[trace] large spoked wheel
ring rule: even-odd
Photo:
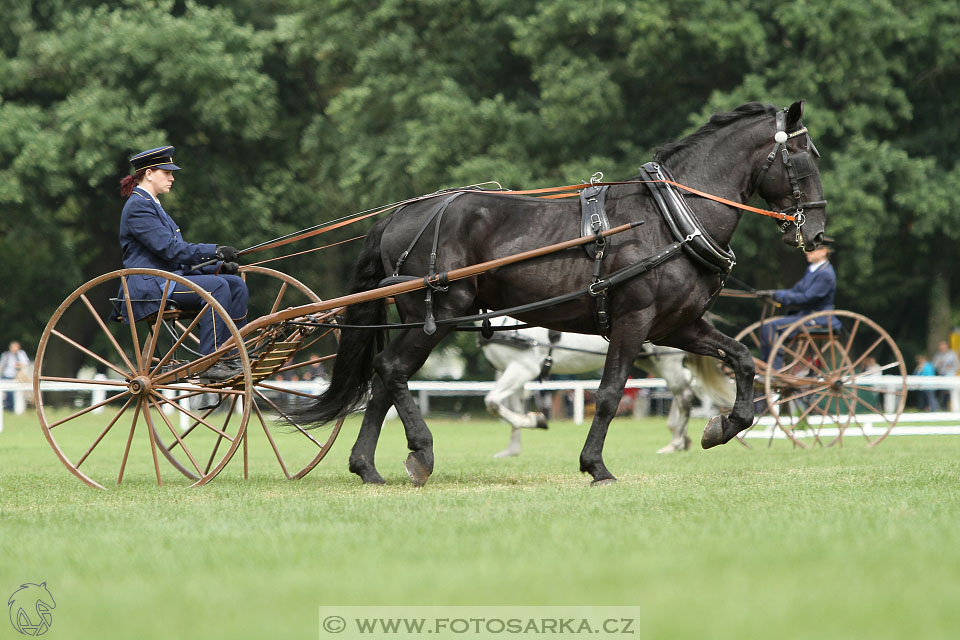
[[[34,374],[34,391],[41,428],[58,457],[73,474],[90,486],[103,489],[106,483],[154,476],[162,484],[160,456],[191,470],[193,485],[204,485],[221,471],[241,444],[253,406],[251,363],[244,348],[234,349],[243,339],[225,309],[208,293],[180,275],[151,269],[122,269],[95,278],[74,291],[53,314],[40,339]],[[167,279],[167,286],[156,308],[165,310],[134,323],[127,320],[133,316],[128,280],[140,276],[157,276]],[[230,334],[221,350],[204,356],[198,353],[200,320],[204,317],[221,319]],[[202,373],[228,352],[239,358],[242,373],[227,381],[212,384],[204,380]],[[203,300],[203,308],[192,311],[171,309],[173,282],[193,291]],[[172,444],[166,448],[157,437],[163,432]],[[154,473],[139,471],[150,463]],[[135,447],[138,428],[141,436]]]
[[[907,399],[907,368],[899,349],[887,332],[870,319],[850,311],[832,310],[808,315],[785,328],[774,343],[765,367],[764,388],[767,411],[780,429],[799,446],[804,447],[808,444],[841,445],[845,435],[861,435],[869,446],[876,446],[890,433],[902,414]]]
[[[252,421],[243,440],[243,476],[249,477],[251,454],[250,439],[254,440],[254,457],[260,451],[269,450],[287,479],[299,479],[311,471],[327,455],[342,427],[343,417],[327,432],[312,432],[303,428],[292,415],[293,408],[312,399],[326,387],[326,369],[336,354],[338,332],[332,327],[289,329],[279,339],[268,330],[244,336],[253,372]],[[239,269],[252,295],[247,317],[262,317],[287,308],[323,301],[301,281],[281,272],[260,266],[244,266]],[[196,470],[183,461],[167,456],[171,463],[188,478],[196,479]],[[160,437],[161,453],[172,452],[177,445],[167,434]]]
[[[282,348],[270,357],[282,362],[276,372],[263,378],[255,376],[253,412],[261,430],[251,430],[247,438],[255,437],[253,431],[261,431],[286,479],[299,479],[311,471],[326,456],[340,432],[344,418],[339,419],[328,431],[308,431],[292,416],[291,409],[311,400],[326,388],[338,346],[339,332],[331,326],[317,328],[305,327],[299,329],[305,334],[296,338],[287,355]],[[239,269],[251,292],[251,317],[259,317],[291,307],[321,302],[321,298],[300,281],[279,271],[259,266],[246,266]],[[256,360],[264,335],[247,337],[248,349]],[[260,369],[273,367],[260,361]],[[249,456],[244,444],[245,464]],[[327,316],[333,321],[335,312]]]

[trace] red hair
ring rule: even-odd
[[[125,176],[120,181],[120,193],[122,197],[129,197],[132,193],[134,188],[143,178],[146,172],[146,169],[141,169],[134,174]]]

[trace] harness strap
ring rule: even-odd
[[[704,228],[699,219],[680,194],[671,187],[671,176],[666,168],[656,162],[648,162],[640,168],[641,176],[656,178],[647,182],[651,194],[675,240],[680,241],[686,240],[684,246],[688,255],[701,265],[716,273],[728,273],[736,263],[735,255],[732,250],[721,247]]]
[[[589,294],[596,296],[610,288],[621,284],[650,270],[675,257],[687,243],[688,239],[669,245],[654,255],[632,265],[627,266],[612,273],[605,278],[588,286]]]
[[[460,317],[436,320],[436,326],[455,325],[461,323],[471,323],[504,316],[515,316],[570,301],[587,294],[597,295],[644,273],[677,256],[681,251],[686,241],[672,243],[654,255],[634,264],[614,272],[606,278],[583,289],[539,301],[504,309]],[[407,329],[424,327],[424,322],[400,323],[377,325],[347,325],[335,322],[325,323],[343,329]],[[401,282],[424,279],[411,276],[400,276]],[[313,325],[319,323],[311,322],[293,321],[289,324],[302,324]],[[506,330],[495,327],[491,330]]]

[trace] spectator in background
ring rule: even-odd
[[[932,359],[932,363],[938,376],[956,376],[960,365],[957,355],[949,346],[948,341],[939,341],[937,352]],[[937,392],[938,400],[941,406],[949,407],[950,391],[946,389],[942,389]]]
[[[934,389],[920,389],[918,396],[918,408],[922,411],[939,411],[939,405],[935,394]],[[928,361],[925,355],[920,354],[916,356],[917,365],[913,373],[914,375],[925,376],[936,376],[936,371],[932,363]]]
[[[25,374],[30,364],[30,360],[25,351],[22,350],[19,342],[15,341],[11,341],[7,350],[0,357],[0,377],[4,380],[14,380],[18,378],[18,375]],[[13,392],[3,393],[3,409],[14,410],[14,399]]]

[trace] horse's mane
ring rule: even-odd
[[[766,114],[772,115],[776,113],[776,107],[756,102],[751,102],[742,105],[730,112],[718,113],[711,116],[708,122],[692,134],[678,141],[663,144],[656,149],[654,156],[659,163],[665,161],[679,152],[692,146],[700,140],[716,131],[742,119],[757,115]]]

